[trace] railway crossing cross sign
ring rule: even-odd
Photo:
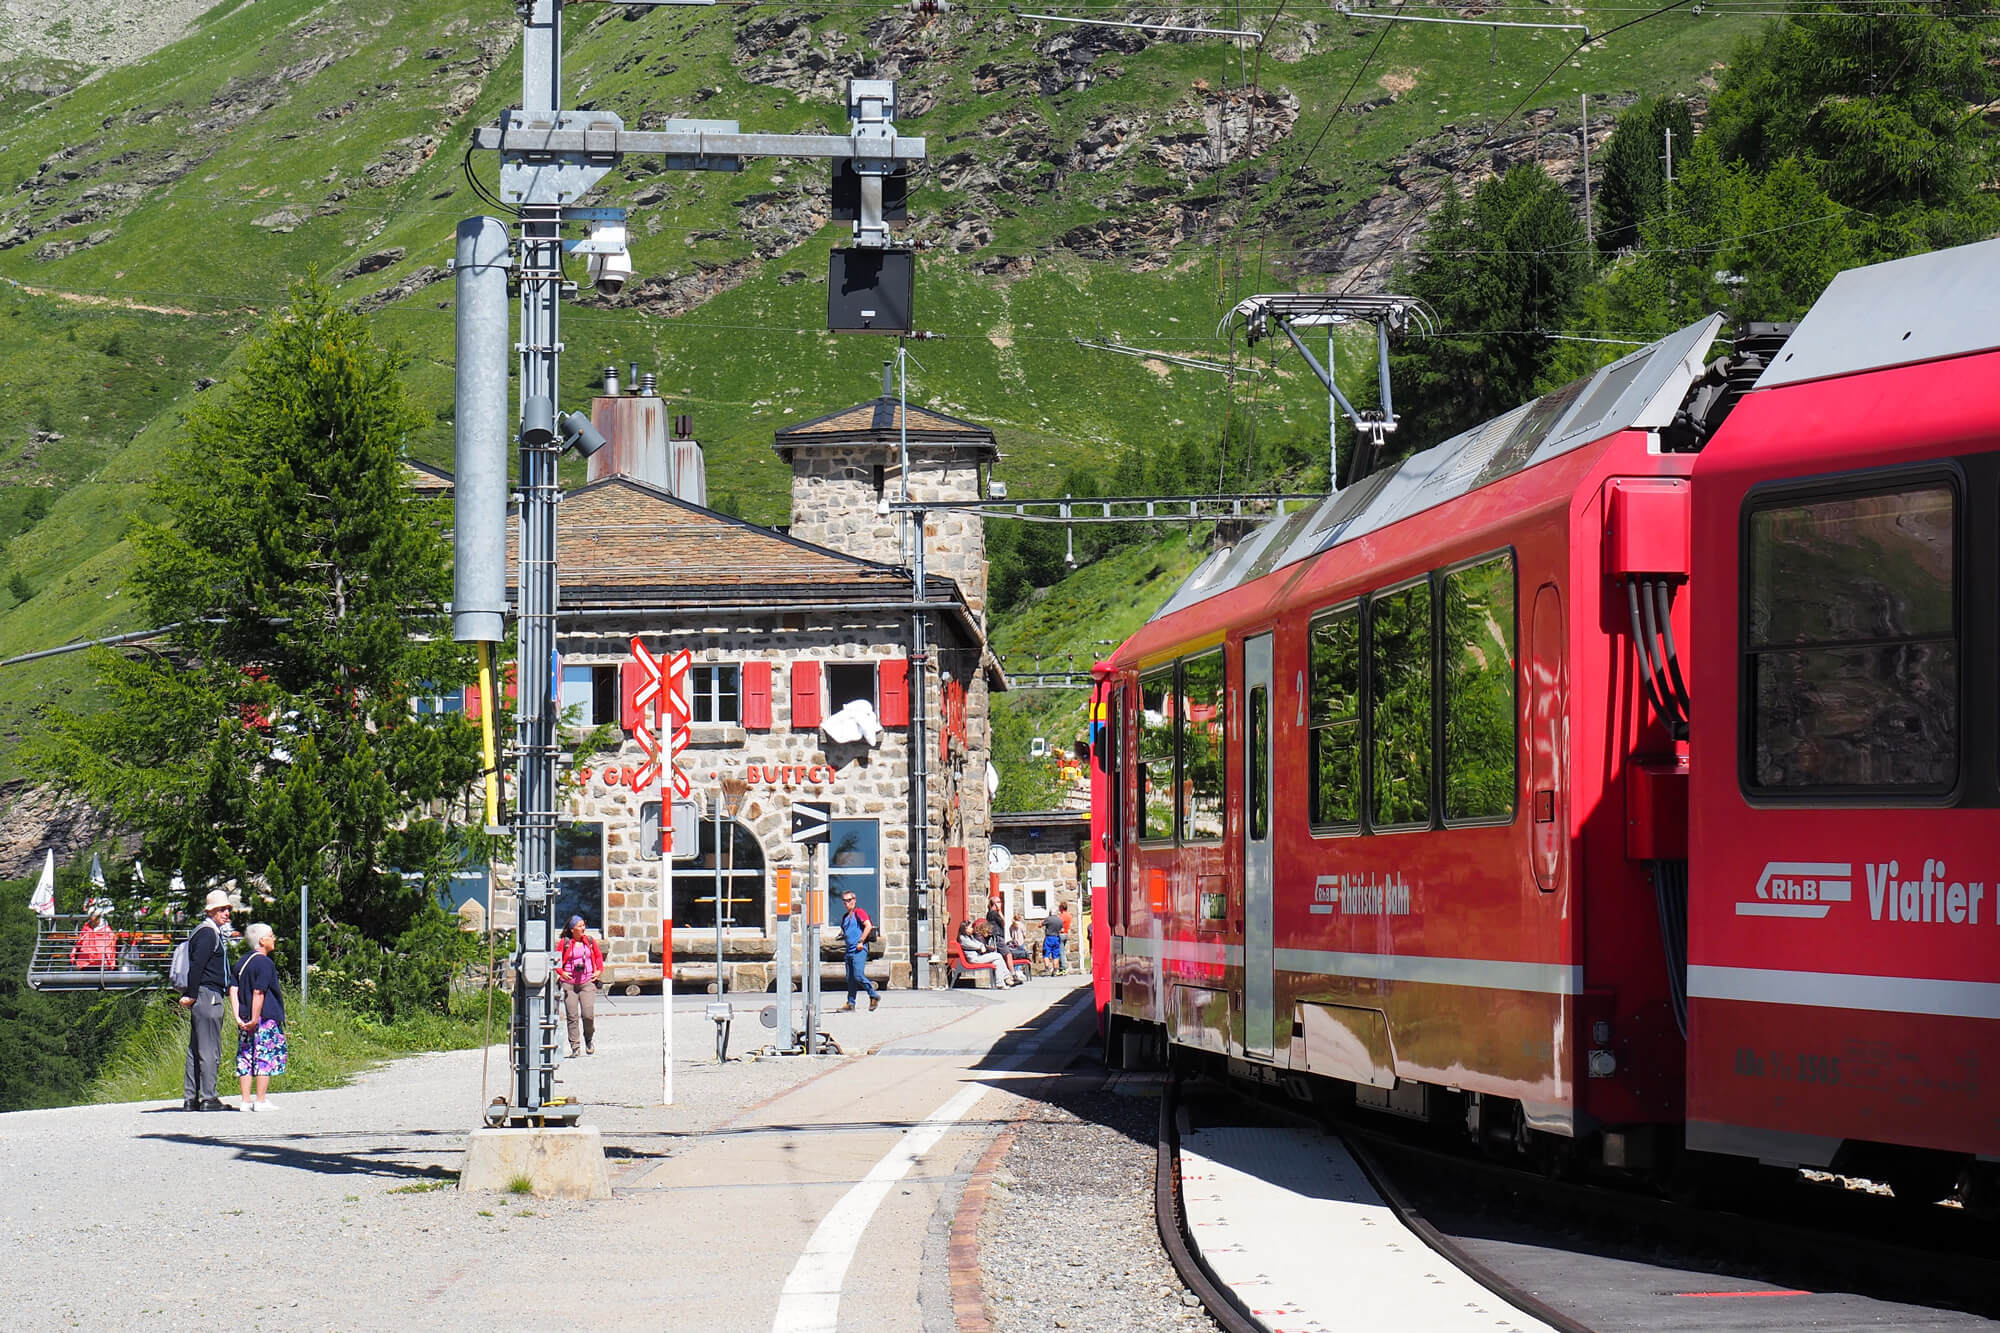
[[[690,714],[688,684],[691,655],[688,651],[652,655],[636,635],[631,641],[632,656],[644,679],[632,697],[639,714],[633,734],[647,761],[631,785],[640,790],[660,780],[662,768],[676,798],[691,798],[691,783],[675,761],[687,747]],[[666,744],[655,738],[654,718],[658,717]]]
[[[830,804],[794,801],[791,807],[791,843],[806,845],[828,842],[831,813]]]

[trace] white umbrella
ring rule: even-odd
[[[54,866],[52,848],[48,853],[39,881],[30,901],[31,910],[43,917],[52,917],[55,913],[54,886]]]
[[[102,891],[106,888],[106,882],[99,855],[97,853],[93,853],[90,875],[90,881],[94,889]]]

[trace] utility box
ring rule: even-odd
[[[1684,860],[1688,857],[1689,762],[1686,756],[1634,760],[1626,766],[1626,854],[1631,861]]]
[[[827,326],[829,330],[903,335],[913,332],[913,251],[904,249],[840,248],[830,252]]]

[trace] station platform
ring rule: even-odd
[[[674,996],[675,1105],[662,1107],[660,997],[600,997],[596,1053],[561,1065],[558,1091],[581,1100],[604,1141],[613,1197],[595,1202],[460,1191],[452,1186],[484,1098],[505,1087],[505,1048],[441,1053],[397,1061],[336,1090],[296,1093],[274,1080],[275,1115],[186,1113],[173,1103],[102,1105],[0,1115],[0,1237],[36,1254],[36,1305],[16,1314],[20,1327],[208,1328],[218,1319],[246,1329],[481,1329],[559,1316],[602,1328],[761,1333],[854,1330],[931,1333],[953,1328],[949,1225],[966,1177],[1035,1084],[1057,1073],[1094,1034],[1087,977],[1062,977],[1005,990],[884,991],[880,1010],[828,1014],[827,1026],[846,1054],[715,1061],[707,995]],[[732,994],[736,1050],[769,1036],[756,1017],[772,996]],[[295,1045],[311,1038],[310,1010],[291,1018]],[[104,1281],[105,1255],[116,1255],[117,1280]]]
[[[1223,1127],[1187,1131],[1181,1138],[1182,1201],[1190,1232],[1211,1270],[1272,1333],[1326,1333],[1345,1328],[1422,1329],[1430,1333],[1553,1333],[1548,1325],[1512,1307],[1446,1260],[1400,1222],[1338,1139],[1312,1131],[1272,1128]]]

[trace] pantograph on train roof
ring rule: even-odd
[[[1205,560],[1152,618],[1159,619],[1349,541],[1622,430],[1665,428],[1704,367],[1704,359],[1724,320],[1716,314],[1658,340],[1540,398],[1520,406],[1331,495],[1318,505],[1268,524]]]

